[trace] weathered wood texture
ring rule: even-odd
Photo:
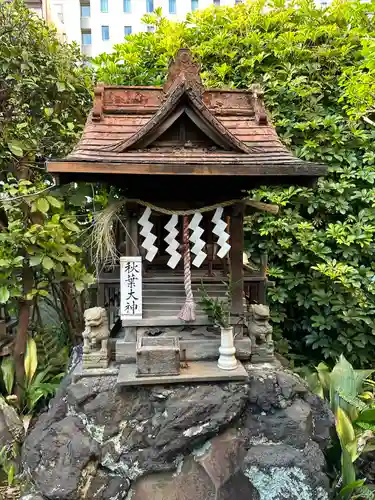
[[[129,365],[122,365],[120,368],[116,386],[119,387],[125,386],[146,385],[182,383],[219,381],[232,380],[248,380],[248,373],[240,362],[235,370],[225,370],[219,369],[216,362],[202,362],[195,362],[189,363],[187,367],[181,369],[180,375],[168,376],[159,376],[137,377],[135,364]]]
[[[320,165],[308,165],[298,160],[291,161],[257,155],[247,158],[236,158],[234,154],[231,158],[214,158],[210,156],[201,157],[201,161],[197,158],[190,158],[180,154],[169,157],[165,155],[153,153],[140,164],[140,158],[133,156],[121,159],[113,157],[109,159],[107,154],[104,158],[100,155],[87,156],[79,158],[48,162],[48,170],[52,173],[62,173],[87,174],[91,173],[116,175],[120,174],[145,175],[203,175],[256,177],[261,176],[279,177],[281,183],[286,181],[281,178],[290,176],[307,177],[317,177],[324,174]]]
[[[231,311],[233,316],[238,317],[243,315],[244,311],[244,286],[243,253],[244,240],[243,221],[243,217],[244,205],[238,204],[233,209],[233,213],[230,219],[230,242],[231,248],[230,252],[231,274],[231,290],[232,306]]]
[[[48,170],[52,173],[90,174],[169,175],[233,176],[297,176],[315,178],[325,173],[326,167],[297,159],[287,150],[278,137],[275,129],[270,123],[263,104],[261,90],[254,86],[250,91],[204,89],[199,74],[199,68],[192,60],[187,50],[180,50],[172,66],[165,88],[102,86],[95,91],[94,107],[85,127],[81,140],[66,160],[48,162]],[[178,129],[183,118],[184,128],[201,132],[192,137],[176,136],[167,132]]]
[[[182,321],[178,319],[178,314],[185,300],[185,294],[183,284],[183,277],[181,273],[150,271],[143,279],[143,318],[132,322],[126,321],[126,327],[147,326],[152,327],[163,326],[184,325]],[[100,282],[92,289],[94,298],[96,296],[95,289],[100,293],[96,304],[107,309],[110,328],[112,330],[119,314],[120,302],[120,282],[119,273],[116,269],[112,274],[103,273],[100,277]],[[223,282],[226,278],[218,270],[215,277],[204,276],[208,271],[199,272],[193,269],[193,291],[197,306],[197,318],[193,325],[210,325],[211,323],[199,304],[199,294],[198,290],[202,282],[212,297],[225,298],[226,287]],[[243,279],[244,283],[244,293],[250,303],[265,303],[265,290],[269,283],[266,277],[245,275]],[[232,317],[232,324],[236,326],[239,317]]]

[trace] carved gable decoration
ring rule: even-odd
[[[263,102],[261,89],[256,84],[249,90],[205,89],[200,76],[200,69],[187,49],[180,49],[170,65],[167,80],[163,87],[98,86],[95,91],[94,105],[81,138],[73,152],[64,161],[48,161],[49,172],[66,173],[163,174],[233,175],[250,176],[301,176],[315,178],[325,173],[327,167],[300,160],[292,155],[281,142],[267,115]]]
[[[203,87],[199,72],[199,66],[193,63],[189,51],[182,49],[178,52],[175,61],[171,63],[168,79],[163,89],[164,94],[162,103],[153,117],[134,134],[126,140],[106,146],[104,150],[122,153],[130,149],[142,149],[146,148],[162,135],[166,131],[174,126],[176,121],[183,115],[187,116],[193,124],[207,136],[211,141],[224,150],[250,153],[250,148],[233,134],[216,118],[203,101]]]

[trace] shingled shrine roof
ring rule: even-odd
[[[223,175],[254,176],[286,176],[315,178],[325,173],[326,166],[303,161],[293,156],[281,142],[265,110],[260,89],[254,85],[250,91],[239,90],[205,89],[200,78],[198,65],[194,63],[188,50],[181,49],[170,66],[168,78],[164,87],[100,86],[96,87],[93,109],[89,116],[81,138],[74,150],[66,159],[47,162],[50,173],[139,174]]]

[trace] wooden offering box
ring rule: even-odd
[[[147,376],[155,376],[180,375],[180,351],[179,342],[176,337],[149,337],[139,336],[137,340],[136,357],[136,374],[138,377]]]

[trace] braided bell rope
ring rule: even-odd
[[[187,322],[190,321],[194,321],[196,317],[195,312],[195,304],[192,290],[191,273],[191,260],[190,256],[189,235],[189,219],[187,215],[185,215],[183,221],[183,233],[184,255],[184,285],[186,298],[183,306],[178,317],[182,320]]]

